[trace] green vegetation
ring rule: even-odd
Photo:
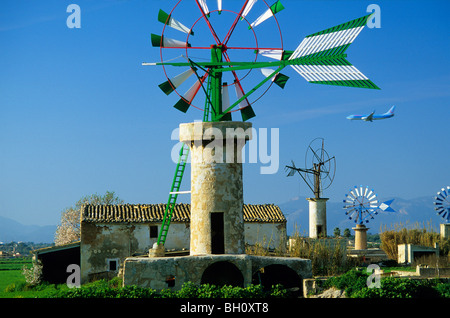
[[[280,285],[273,286],[270,290],[266,290],[260,285],[251,285],[246,287],[218,286],[203,284],[198,286],[190,282],[185,283],[180,290],[176,291],[170,289],[166,289],[158,292],[150,288],[145,288],[134,286],[126,286],[122,287],[120,278],[117,277],[109,281],[101,280],[81,286],[80,288],[69,288],[65,284],[61,285],[41,284],[34,287],[27,285],[25,281],[21,281],[9,284],[0,296],[9,298],[16,297],[58,298],[287,298],[290,294]]]
[[[333,287],[341,290],[345,290],[347,297],[352,298],[431,298],[450,297],[450,282],[447,280],[431,279],[412,279],[393,277],[389,277],[381,278],[380,284],[380,288],[367,288],[367,281],[369,275],[364,271],[358,271],[354,269],[338,277],[332,277],[324,282],[322,288],[327,289]]]
[[[31,259],[12,259],[0,261],[0,298],[129,298],[286,298],[294,296],[280,285],[273,286],[269,290],[265,289],[260,285],[251,285],[246,287],[218,286],[206,284],[198,286],[190,282],[184,284],[180,290],[165,289],[159,292],[149,288],[143,288],[135,286],[122,286],[121,279],[117,277],[109,281],[101,280],[83,285],[79,288],[69,288],[66,284],[56,285],[45,283],[34,285],[27,283],[23,271],[23,267],[28,268],[32,267]],[[346,292],[347,297],[356,298],[450,298],[450,281],[442,279],[412,279],[393,277],[381,278],[380,288],[367,288],[367,282],[369,275],[365,270],[352,269],[339,276],[331,277],[321,283],[321,289],[325,290],[334,287]]]
[[[93,283],[84,285],[80,288],[64,289],[58,290],[48,297],[67,298],[273,298],[288,297],[288,292],[279,285],[273,287],[267,291],[260,285],[252,285],[245,287],[219,286],[204,284],[198,286],[190,282],[185,283],[180,290],[176,291],[169,289],[165,289],[159,292],[149,288],[143,288],[135,286],[129,286],[119,287],[120,283],[116,278],[110,281],[101,280]]]

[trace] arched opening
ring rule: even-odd
[[[252,284],[260,284],[266,289],[270,289],[274,285],[281,284],[284,288],[288,290],[293,297],[298,297],[302,295],[302,280],[301,276],[297,274],[294,270],[289,267],[285,265],[277,264],[272,264],[259,269],[256,273],[253,274],[252,279]]]
[[[221,261],[212,264],[206,268],[202,276],[201,280],[201,284],[209,284],[219,286],[229,285],[243,287],[244,285],[244,278],[241,272],[238,267],[231,263],[226,261]]]

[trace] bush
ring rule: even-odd
[[[385,226],[380,235],[381,241],[381,247],[386,253],[390,259],[397,260],[398,253],[398,244],[412,244],[433,247],[436,242],[448,248],[448,240],[441,240],[439,235],[430,225],[426,228],[424,224],[417,223],[411,226],[407,224],[396,224],[389,229]]]
[[[159,292],[149,288],[145,288],[134,286],[114,287],[114,285],[104,280],[85,285],[80,288],[64,289],[58,290],[47,297],[56,298],[246,298],[289,297],[287,291],[280,285],[273,286],[270,290],[266,291],[261,285],[250,285],[246,287],[222,286],[221,287],[213,285],[205,284],[198,286],[191,282],[184,283],[180,290],[176,291],[169,289],[165,289]]]
[[[414,280],[391,277],[381,279],[381,288],[364,288],[353,294],[353,298],[432,298],[441,297],[441,295],[436,288],[438,284],[433,280]]]
[[[449,282],[445,283],[437,284],[437,286],[435,288],[438,293],[441,297],[450,298],[450,283]]]
[[[7,286],[4,291],[7,292],[17,292],[26,290],[28,285],[26,282],[21,281],[17,281],[17,282],[12,283]]]
[[[450,282],[444,283],[434,279],[410,279],[395,277],[390,277],[382,278],[380,282],[380,288],[367,288],[367,282],[368,274],[364,271],[358,271],[354,269],[340,276],[327,279],[323,285],[324,290],[333,287],[341,290],[345,290],[347,297],[354,298],[425,298],[450,297]]]
[[[38,259],[38,261],[32,263],[31,269],[26,265],[23,266],[22,270],[23,276],[24,274],[27,283],[31,286],[35,286],[40,284],[41,282],[42,274],[42,270],[43,268],[42,264]]]
[[[327,289],[332,287],[336,287],[336,288],[341,290],[345,290],[347,297],[351,297],[356,292],[364,288],[367,288],[367,282],[368,274],[364,271],[358,271],[355,269],[353,269],[340,276],[334,277],[329,278],[324,284],[324,288]]]

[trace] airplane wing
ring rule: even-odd
[[[363,121],[368,121],[372,122],[373,120],[374,112],[371,113],[371,114],[361,119],[365,120]]]

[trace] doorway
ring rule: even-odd
[[[214,212],[210,214],[211,216],[211,253],[214,254],[223,254],[225,253],[224,242],[224,213],[222,212]]]

